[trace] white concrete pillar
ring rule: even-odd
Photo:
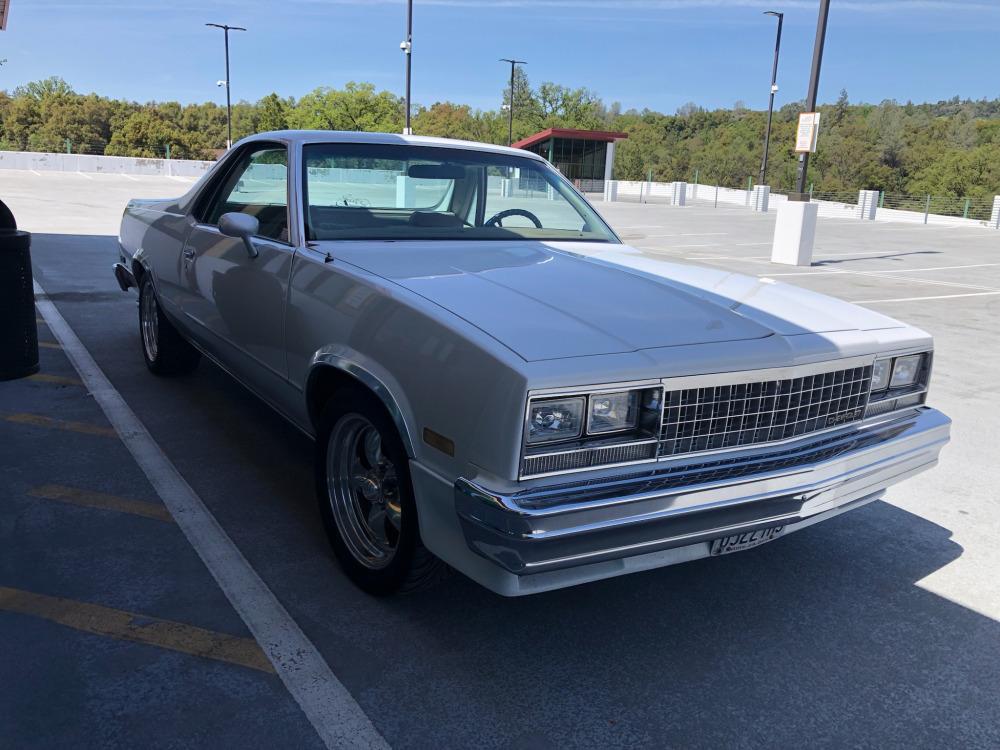
[[[996,229],[1000,229],[1000,196],[995,196],[993,202],[989,227]]]
[[[513,180],[508,178],[501,178],[501,188],[500,192],[502,197],[508,197],[508,198],[513,196]]]
[[[414,207],[415,201],[414,189],[415,185],[413,180],[407,176],[403,175],[396,176],[396,200],[395,207],[402,208]]]
[[[858,218],[862,220],[874,220],[878,203],[880,192],[873,190],[860,190],[859,193],[857,207],[858,205],[857,214]]]
[[[605,180],[604,199],[607,202],[613,202],[618,200],[618,180]]]
[[[680,181],[671,182],[672,192],[672,204],[676,206],[681,206],[686,205],[687,183]]]
[[[773,241],[771,261],[785,265],[810,266],[812,259],[818,204],[814,202],[790,201],[779,203]]]
[[[615,142],[613,141],[607,143],[604,177],[605,184],[613,178],[613,167],[615,148]]]
[[[767,212],[769,207],[769,186],[765,185],[754,185],[751,198],[751,207],[754,212]]]

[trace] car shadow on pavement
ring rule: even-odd
[[[501,599],[461,580],[422,595],[395,599],[386,605],[422,625],[420,638],[409,641],[432,653],[448,680],[437,686],[439,700],[458,702],[475,714],[517,715],[522,726],[539,728],[508,746],[619,745],[702,747],[830,745],[834,746],[995,746],[1000,739],[996,696],[1000,694],[1000,623],[918,587],[917,582],[957,558],[963,551],[943,528],[885,502],[879,502],[758,549],[515,600]]]

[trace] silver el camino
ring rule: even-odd
[[[932,363],[932,340],[926,333],[872,311],[784,284],[650,258],[623,244],[592,206],[545,160],[527,152],[459,141],[380,134],[282,131],[257,135],[239,142],[189,193],[175,200],[131,200],[121,222],[118,284],[138,289],[142,355],[155,375],[179,375],[209,358],[315,440],[315,473],[320,512],[337,559],[361,588],[379,594],[427,585],[451,566],[500,595],[523,595],[749,548],[879,499],[889,486],[933,466],[949,437],[950,419],[925,404]]]

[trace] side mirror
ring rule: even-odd
[[[252,241],[253,236],[259,233],[259,222],[254,216],[238,212],[231,212],[222,215],[219,220],[218,227],[222,234],[229,237],[242,239],[250,258],[255,258],[259,255]]]

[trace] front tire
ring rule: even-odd
[[[315,472],[318,501],[328,539],[343,570],[358,587],[376,596],[424,588],[441,579],[447,572],[447,566],[427,550],[421,542],[407,455],[397,431],[381,403],[369,393],[358,387],[339,391],[323,410],[316,442]]]
[[[140,286],[139,299],[139,325],[143,356],[149,370],[155,374],[163,376],[170,376],[186,374],[194,370],[200,359],[200,353],[185,340],[169,320],[162,313],[151,281],[148,274],[143,276]]]

